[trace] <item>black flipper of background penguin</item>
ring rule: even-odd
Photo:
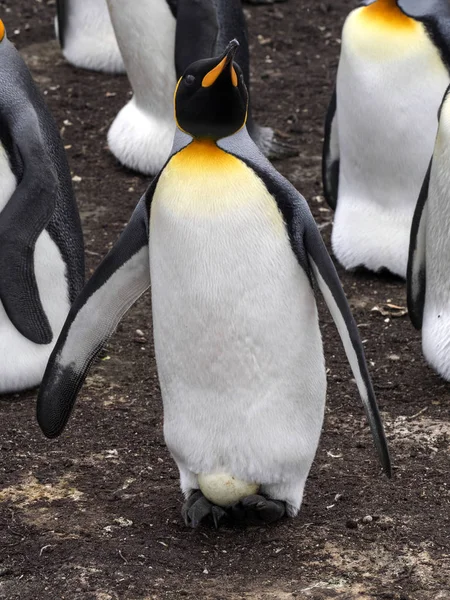
[[[336,90],[335,88],[330,102],[326,118],[325,125],[323,153],[322,160],[322,174],[324,194],[326,200],[329,206],[334,210],[336,210],[338,194],[340,161],[338,133],[337,129],[336,114],[337,101],[336,96]]]
[[[83,283],[84,275],[83,246],[80,222],[71,186],[70,173],[58,129],[22,58],[7,38],[0,35],[0,140],[8,155],[11,167],[17,181],[17,186],[7,204],[0,214],[0,299],[10,320],[19,332],[34,343],[45,344],[52,342],[52,333],[48,319],[42,307],[34,271],[34,248],[37,239],[45,227],[58,246],[67,265],[71,302]],[[64,233],[61,234],[61,223],[66,223]]]
[[[67,24],[67,9],[66,4],[67,0],[56,0],[57,16],[58,38],[61,48],[64,48],[64,32],[66,28]]]
[[[155,178],[146,193],[138,204],[129,222],[116,244],[101,263],[72,306],[56,345],[50,357],[39,392],[37,404],[37,417],[40,426],[47,437],[52,438],[59,435],[67,423],[78,393],[88,373],[90,367],[106,342],[115,330],[123,315],[150,285],[148,244],[149,228],[148,217],[152,198],[158,178]]]
[[[247,28],[240,0],[198,0],[194,3],[190,0],[177,0],[176,17],[177,17],[175,55],[176,74],[178,80],[190,64],[202,59],[222,54],[231,39],[237,39],[239,43],[239,51],[237,57],[237,61],[243,73],[245,82],[250,98],[250,60]],[[270,158],[284,158],[297,155],[298,150],[287,144],[279,142],[274,133],[268,149],[263,151]],[[250,99],[247,123],[247,128],[252,139],[261,147],[263,143],[264,134],[269,130],[261,127],[253,121]]]
[[[430,178],[432,166],[432,161],[431,161],[423,183],[416,207],[412,223],[407,272],[407,305],[410,318],[415,328],[420,330],[422,327],[426,288],[426,226],[427,210],[426,205],[428,198]]]
[[[352,314],[336,270],[305,199],[286,179],[280,175],[257,149],[243,130],[235,135],[218,142],[219,147],[240,159],[256,172],[275,199],[284,218],[294,253],[299,263],[315,280],[324,298],[338,330],[363,403],[380,461],[387,476],[391,477],[391,464],[387,442],[384,431],[357,326]]]

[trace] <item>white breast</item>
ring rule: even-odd
[[[247,481],[277,482],[302,469],[307,473],[316,449],[322,423],[326,384],[323,355],[315,299],[308,279],[293,254],[283,221],[274,200],[252,171],[236,160],[238,168],[212,172],[193,168],[175,176],[166,168],[156,190],[151,211],[150,255],[155,348],[164,403],[166,441],[177,462],[183,462],[193,473],[225,471]]]

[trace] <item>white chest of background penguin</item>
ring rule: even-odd
[[[0,393],[16,392],[40,384],[51,351],[74,299],[84,282],[84,259],[81,226],[72,189],[70,172],[57,127],[23,60],[5,35],[4,24],[0,21],[0,300]]]
[[[226,515],[274,521],[286,513],[293,517],[300,508],[305,483],[317,448],[323,417],[326,389],[325,367],[315,299],[310,278],[314,278],[322,291],[338,327],[357,382],[384,469],[390,474],[389,455],[358,332],[336,273],[305,200],[265,159],[246,132],[247,93],[240,70],[232,61],[238,44],[234,40],[221,57],[193,63],[179,81],[175,97],[175,109],[179,130],[170,160],[143,197],[121,238],[97,270],[74,305],[51,358],[38,399],[38,420],[46,436],[55,437],[63,430],[89,365],[126,310],[148,288],[151,278],[155,348],[164,406],[164,431],[166,443],[179,468],[182,489],[187,499],[182,512],[187,523],[195,527],[209,514],[217,522]],[[203,481],[219,502],[225,495],[232,506],[224,508],[211,504],[198,489]],[[244,494],[231,498],[224,488],[234,477]]]
[[[376,0],[352,11],[345,22],[336,87],[327,118],[324,153],[324,185],[327,201],[336,210],[332,235],[332,248],[339,262],[347,269],[363,266],[375,271],[385,268],[405,278],[412,216],[432,151],[437,128],[437,113],[444,93],[449,83],[449,48],[450,34],[443,8],[448,12],[448,0]]]

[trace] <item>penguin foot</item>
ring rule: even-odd
[[[268,158],[272,160],[278,160],[293,157],[299,155],[299,149],[285,142],[279,140],[272,128],[255,126],[251,133],[252,138],[263,154]]]
[[[196,528],[200,526],[201,523],[207,520],[212,521],[212,522],[217,530],[220,526],[221,522],[225,518],[227,514],[226,510],[208,501],[201,491],[197,490],[184,502],[182,509],[182,516],[186,525],[192,528]]]
[[[228,513],[231,519],[237,523],[241,523],[245,522],[249,524],[268,524],[273,523],[281,519],[286,513],[286,506],[285,502],[278,500],[273,500],[259,494],[248,496],[228,509]]]

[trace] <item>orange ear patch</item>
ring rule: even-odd
[[[0,41],[3,40],[3,39],[5,35],[5,27],[3,22],[0,18]]]
[[[376,25],[399,29],[400,30],[411,29],[416,28],[417,24],[415,20],[404,14],[397,5],[396,0],[377,0],[377,1],[363,8],[361,14]]]
[[[202,87],[208,87],[212,86],[223,71],[225,67],[227,61],[227,57],[224,57],[220,63],[209,72],[205,76],[202,81]]]

